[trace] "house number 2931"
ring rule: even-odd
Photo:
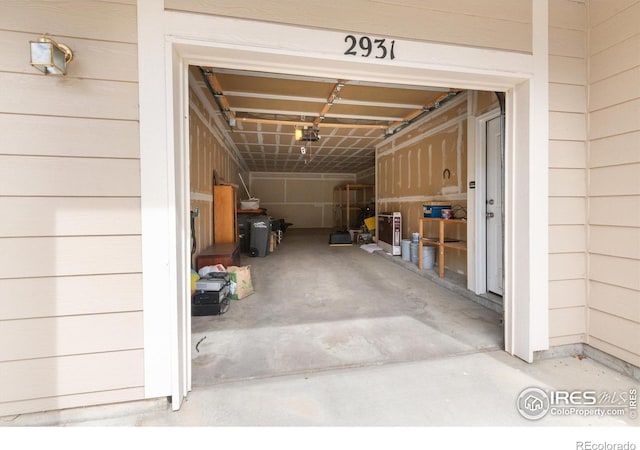
[[[377,59],[395,59],[394,48],[395,40],[388,41],[383,38],[371,38],[367,36],[357,37],[349,34],[345,36],[344,41],[348,46],[347,50],[343,53],[346,55],[368,57],[373,57]]]

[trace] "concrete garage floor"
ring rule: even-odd
[[[233,303],[224,316],[193,317],[193,389],[178,412],[170,412],[164,399],[7,418],[0,425],[181,427],[292,426],[571,426],[639,426],[640,420],[628,417],[547,416],[537,422],[522,418],[516,409],[516,398],[527,387],[625,393],[640,383],[590,359],[570,356],[527,364],[503,352],[501,315],[445,288],[381,255],[368,253],[358,247],[329,247],[327,230],[289,230],[276,252],[265,258],[243,257],[243,264],[250,264],[256,293]]]
[[[196,317],[192,318],[193,354],[193,387],[210,385],[224,381],[302,373],[313,371],[427,360],[441,357],[503,349],[500,316],[375,255],[370,254],[357,247],[332,247],[328,245],[329,230],[294,230],[288,232],[277,251],[264,258],[243,257],[243,264],[250,264],[256,293],[251,296],[232,303],[228,312],[221,316]]]

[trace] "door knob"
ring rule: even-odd
[[[487,212],[486,215],[487,218],[492,218],[494,217],[494,213],[492,212]]]
[[[494,204],[494,199],[489,199],[488,201],[487,199],[487,204],[492,205]]]

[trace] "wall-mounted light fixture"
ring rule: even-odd
[[[31,59],[30,64],[45,74],[66,75],[67,69],[67,65],[73,58],[73,52],[67,45],[60,44],[45,36],[41,36],[38,41],[31,41],[30,44]]]

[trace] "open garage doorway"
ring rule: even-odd
[[[424,205],[434,200],[448,200],[455,206],[456,220],[467,221],[468,152],[475,152],[475,144],[466,138],[472,121],[499,106],[495,93],[348,80],[343,76],[334,79],[194,66],[189,67],[191,211],[201,211],[195,219],[195,260],[224,263],[232,258],[222,255],[215,261],[199,254],[220,254],[221,247],[235,243],[241,258],[233,263],[251,267],[254,294],[231,302],[226,313],[192,317],[192,380],[195,387],[226,381],[423,360],[504,348],[501,308],[485,309],[459,293],[467,288],[467,260],[466,252],[447,252],[446,282],[457,283],[458,293],[435,282],[437,269],[407,263],[399,255],[383,258],[359,248],[363,240],[353,239],[354,245],[331,246],[329,236],[343,224],[342,205],[333,204],[332,191],[346,183],[372,183],[372,214],[393,208],[403,216],[403,238],[417,231]],[[252,212],[241,209],[241,199],[252,194],[260,198],[260,214],[293,222],[277,245],[258,257],[234,239],[217,239],[216,217],[225,212],[225,224]],[[235,192],[235,212],[212,194],[221,184]],[[312,140],[297,141],[294,131],[302,129],[317,132]],[[459,242],[467,242],[475,230],[461,226]],[[350,215],[362,226],[363,211],[353,208]],[[238,225],[239,242],[249,231]],[[440,175],[444,167],[450,174],[445,180]],[[252,181],[245,193],[244,179]]]
[[[164,29],[155,29],[156,39],[141,37],[141,46],[150,49],[164,46],[163,32],[167,37],[167,51],[160,50],[159,62],[167,69],[163,74],[166,83],[156,83],[158,72],[141,69],[141,134],[148,138],[141,147],[143,227],[143,280],[145,300],[145,367],[170,366],[174,408],[179,408],[181,400],[191,388],[191,327],[189,313],[189,236],[187,127],[188,95],[187,71],[190,64],[334,78],[341,74],[351,79],[423,86],[448,86],[454,81],[458,88],[506,92],[507,115],[505,157],[505,350],[528,361],[533,361],[533,351],[547,348],[547,252],[546,158],[547,140],[545,131],[548,127],[546,105],[546,64],[542,59],[543,52],[528,55],[497,51],[483,51],[473,48],[395,40],[396,50],[402,44],[404,57],[391,62],[347,58],[338,48],[335,56],[327,52],[326,42],[344,42],[340,32],[317,30],[176,13],[171,14]],[[153,228],[145,218],[153,211],[162,211],[162,204],[170,214],[165,226]],[[146,370],[145,388],[150,396],[166,375],[154,375],[154,370]],[[531,234],[539,236],[541,245],[530,246]],[[157,135],[157,130],[171,123],[167,135]],[[243,45],[238,46],[233,37],[238,35],[240,26]],[[534,191],[528,188],[534,179],[541,186]],[[269,44],[267,36],[278,36],[278,43]],[[173,351],[166,355],[167,334]],[[158,94],[167,100],[162,104],[157,101]],[[442,61],[458,61],[454,64],[443,65]],[[529,133],[530,127],[536,127],[537,133]],[[160,192],[168,192],[169,196],[163,199]],[[179,302],[176,309],[173,291]]]

